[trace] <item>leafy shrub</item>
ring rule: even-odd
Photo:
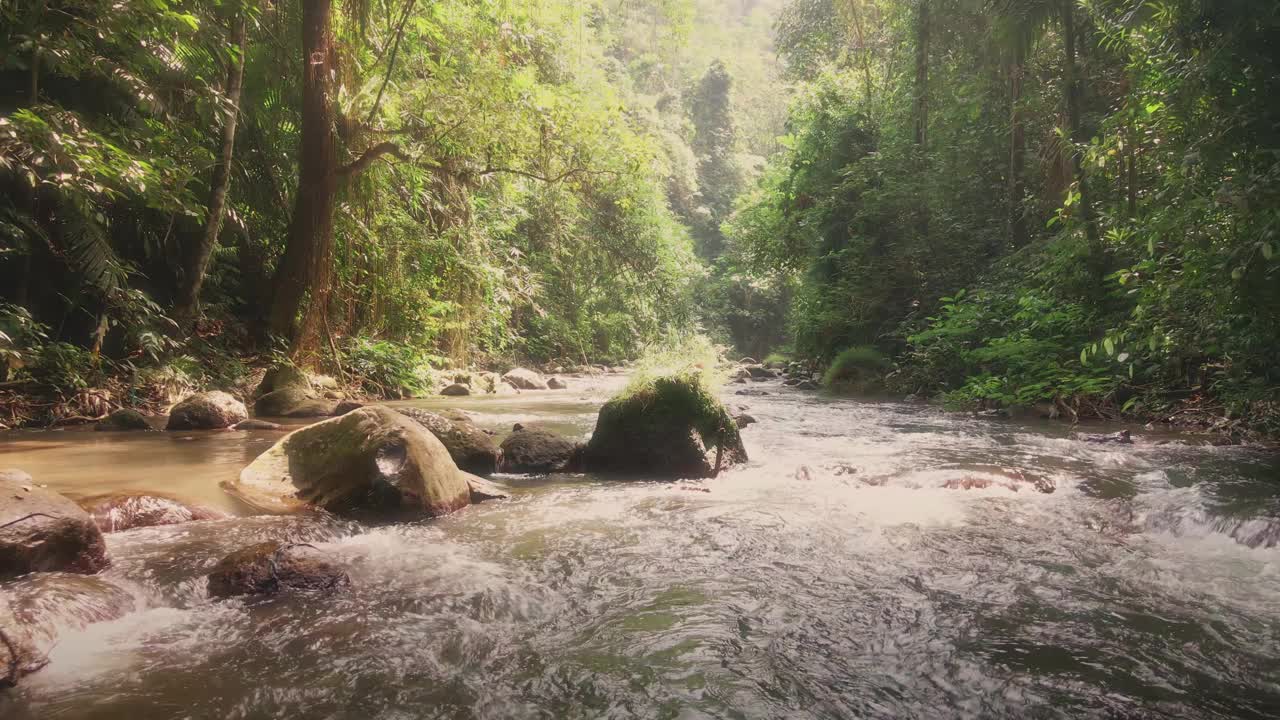
[[[890,367],[889,361],[876,349],[868,346],[856,346],[847,349],[838,354],[824,376],[823,383],[827,388],[860,392],[881,388],[883,384],[883,377]]]
[[[719,357],[715,347],[707,337],[700,335],[691,335],[677,338],[665,344],[647,348],[637,363],[623,395],[629,395],[652,387],[657,379],[667,377],[691,377],[696,379],[698,386],[713,394],[727,379],[726,374],[718,369]]]
[[[352,338],[346,345],[344,367],[358,378],[365,391],[376,396],[393,398],[421,393],[431,387],[430,361],[434,359],[413,346],[382,340],[372,340],[365,338]]]

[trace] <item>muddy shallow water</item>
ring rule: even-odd
[[[915,405],[834,400],[769,385],[769,396],[725,396],[761,421],[743,432],[752,463],[705,482],[620,483],[584,476],[498,478],[515,487],[511,500],[477,505],[442,520],[384,527],[284,518],[247,517],[108,535],[114,566],[97,578],[26,578],[0,585],[13,597],[51,597],[47,631],[58,638],[49,666],[0,699],[0,718],[908,718],[1266,718],[1280,716],[1280,469],[1275,454],[1248,448],[1214,448],[1135,430],[1135,446],[1092,445],[1073,440],[1065,425],[977,420]],[[159,492],[242,513],[216,486],[281,436],[279,432],[118,435],[67,430],[0,435],[0,460],[73,497],[124,489]],[[203,576],[221,556],[257,539],[310,541],[348,565],[353,587],[343,594],[213,603],[205,596]],[[580,436],[590,432],[598,405],[622,380],[609,378],[546,394],[413,402],[426,407],[460,407],[496,431],[532,421]],[[132,607],[122,619],[81,626],[97,600]]]

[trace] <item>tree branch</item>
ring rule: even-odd
[[[389,57],[387,70],[374,103],[365,121],[365,125],[369,125],[376,115],[395,66],[398,51],[406,22],[417,0],[409,0],[399,23]]]
[[[576,175],[584,174],[591,175],[617,175],[615,171],[601,170],[592,170],[582,167],[572,168],[554,176],[546,176],[532,172],[515,168],[496,167],[486,167],[477,174],[483,176],[500,173],[513,174],[541,181],[550,184],[555,184]]]
[[[397,144],[390,142],[383,142],[368,149],[355,161],[338,169],[338,174],[343,177],[358,175],[381,156],[389,154],[394,156],[403,161],[410,161]]]

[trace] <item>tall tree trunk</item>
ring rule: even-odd
[[[1026,149],[1025,118],[1022,106],[1023,86],[1025,70],[1026,50],[1020,39],[1016,39],[1009,73],[1010,113],[1010,140],[1008,194],[1010,243],[1013,248],[1024,247],[1030,237],[1023,203],[1025,196],[1025,163]]]
[[[916,72],[914,93],[915,135],[915,142],[923,151],[927,145],[928,109],[928,63],[930,36],[930,0],[919,0],[916,28],[915,68]]]
[[[207,218],[200,241],[188,248],[185,258],[182,282],[177,301],[177,317],[190,320],[199,314],[199,297],[211,255],[216,244],[224,221],[226,202],[231,179],[231,164],[233,158],[247,43],[245,14],[241,12],[234,21],[232,41],[237,50],[237,57],[229,63],[225,93],[227,115],[223,127],[220,159],[214,170]]]
[[[313,296],[307,313],[318,312],[326,290],[329,262],[333,244],[333,220],[338,182],[337,150],[333,129],[334,114],[330,86],[336,67],[336,52],[331,26],[331,0],[303,0],[303,76],[299,180],[285,253],[278,266],[269,324],[272,334],[288,339],[295,347],[300,339],[295,330],[297,317],[308,292]]]
[[[1078,147],[1084,141],[1082,123],[1082,93],[1077,64],[1076,31],[1074,16],[1075,0],[1060,0],[1065,53],[1064,82],[1070,137],[1073,144],[1071,154],[1072,164],[1078,187],[1081,215],[1086,227],[1086,235],[1095,272],[1101,273],[1102,268],[1103,250],[1088,186],[1085,168]]]

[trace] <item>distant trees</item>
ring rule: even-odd
[[[724,246],[719,226],[726,219],[741,188],[741,177],[735,161],[736,147],[736,135],[731,97],[732,79],[723,63],[718,59],[712,62],[698,83],[689,101],[694,131],[692,146],[697,159],[697,173],[704,212],[696,227],[699,250],[704,257],[713,258],[719,256]]]
[[[1161,4],[1072,0],[991,0],[980,4],[945,0],[792,0],[779,17],[779,47],[803,85],[790,121],[789,146],[730,223],[729,249],[750,259],[757,272],[784,273],[797,283],[789,322],[797,351],[826,359],[851,346],[873,346],[899,359],[893,382],[906,392],[945,393],[957,404],[1057,401],[1085,414],[1168,407],[1164,390],[1190,387],[1245,415],[1275,423],[1276,371],[1261,348],[1280,346],[1274,204],[1280,160],[1262,149],[1276,139],[1277,105],[1262,100],[1277,89],[1276,59],[1258,51],[1278,38],[1280,7],[1258,0],[1177,0]],[[880,53],[850,53],[869,44],[856,37],[847,3],[882,12],[888,39]]]

